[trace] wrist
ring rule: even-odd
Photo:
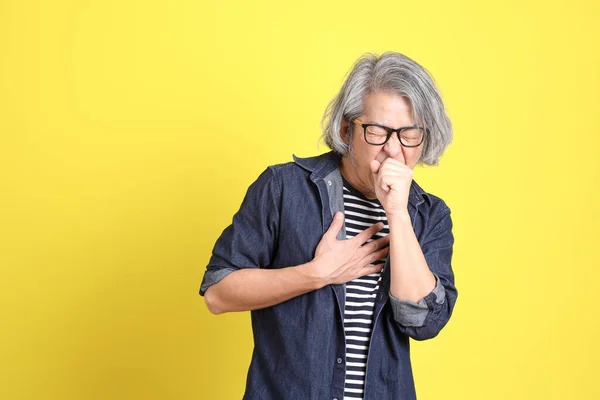
[[[307,287],[313,290],[319,289],[325,286],[329,283],[326,278],[319,273],[323,269],[320,266],[320,261],[316,258],[311,261],[294,267],[299,275],[301,276],[301,280],[305,283]]]
[[[390,213],[386,213],[386,217],[388,221],[389,226],[390,225],[394,224],[395,225],[408,223],[412,225],[411,219],[407,209],[403,210],[402,210]]]

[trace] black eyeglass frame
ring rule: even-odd
[[[370,145],[379,146],[383,146],[388,142],[391,137],[393,133],[397,133],[398,139],[401,145],[405,147],[411,148],[418,147],[423,143],[425,135],[429,130],[422,127],[416,125],[394,129],[383,125],[377,124],[366,124],[362,123],[359,119],[355,119],[351,122],[355,123],[363,128],[365,141]],[[406,130],[408,129],[418,129],[424,132],[422,135],[421,140],[418,144],[414,145],[407,145],[403,143],[400,135],[402,131]],[[382,128],[387,131],[387,136],[384,142],[375,144],[368,141],[367,136],[367,128],[370,126],[376,126]]]

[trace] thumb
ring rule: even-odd
[[[382,163],[376,160],[372,160],[374,161],[371,161],[370,166],[371,171],[373,174],[377,174]]]
[[[334,215],[333,219],[325,235],[329,235],[334,237],[335,238],[341,229],[343,225],[344,218],[344,214],[341,212],[336,212]]]

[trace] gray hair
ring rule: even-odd
[[[362,115],[364,98],[369,94],[381,91],[390,92],[407,98],[410,102],[415,122],[419,121],[424,126],[426,134],[423,143],[423,150],[418,163],[429,165],[438,165],[439,159],[452,140],[452,125],[445,111],[441,97],[431,76],[425,68],[405,55],[393,52],[386,52],[380,56],[370,53],[365,54],[356,61],[349,73],[340,91],[327,106],[321,122],[323,130],[322,138],[330,149],[343,157],[349,150],[349,145],[344,142],[341,132],[341,125],[344,118],[352,128],[352,121]],[[350,140],[353,130],[349,129]]]

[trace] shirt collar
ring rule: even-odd
[[[339,167],[341,157],[334,152],[332,151],[314,157],[300,158],[293,154],[293,158],[296,164],[308,171],[311,172],[311,179],[315,182],[322,179],[333,170]],[[431,200],[428,193],[426,193],[413,179],[411,186],[408,200],[414,207],[426,201],[431,205]]]

